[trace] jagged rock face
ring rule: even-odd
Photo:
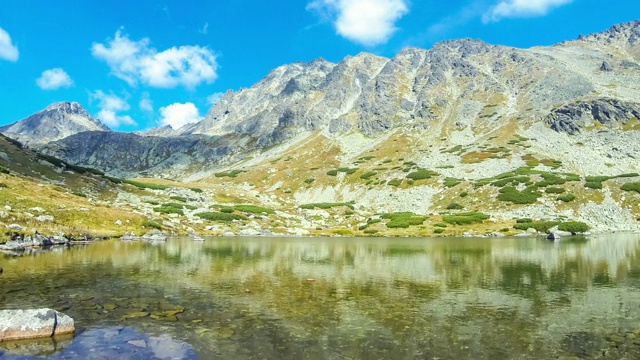
[[[81,105],[75,102],[59,102],[51,105],[44,110],[17,122],[0,128],[0,132],[24,143],[33,146],[43,145],[49,142],[64,138],[71,135],[86,131],[110,131],[110,129],[99,121],[91,116]]]
[[[587,127],[595,125],[594,120],[604,125],[625,124],[627,121],[640,118],[640,104],[621,101],[614,99],[593,99],[595,100],[574,103],[563,106],[553,111],[546,120],[553,130],[570,134],[574,134]]]
[[[198,135],[192,135],[176,137],[141,136],[136,134],[99,131],[92,131],[73,135],[49,144],[41,149],[43,153],[65,159],[73,160],[74,164],[100,169],[112,175],[123,177],[154,176],[161,173],[163,177],[180,179],[183,174],[191,172],[195,169],[222,164],[234,154],[241,153],[246,150],[248,146],[244,140],[235,136],[223,137],[214,137]]]
[[[640,21],[615,26],[604,32],[553,46],[524,49],[490,45],[478,40],[464,39],[438,43],[431,49],[406,48],[390,59],[366,53],[346,58],[337,64],[321,59],[308,63],[296,63],[279,67],[251,88],[227,92],[210,110],[203,121],[174,130],[159,129],[146,134],[171,139],[133,140],[127,135],[106,135],[100,139],[91,134],[78,134],[58,142],[47,151],[70,162],[121,173],[147,171],[147,175],[163,175],[170,171],[175,173],[234,161],[266,148],[283,143],[297,135],[311,131],[320,131],[330,138],[353,133],[376,138],[400,129],[408,131],[428,131],[432,128],[447,134],[466,129],[464,143],[471,143],[491,130],[511,122],[516,129],[544,121],[556,131],[572,134],[588,126],[589,119],[611,126],[635,116],[640,98],[640,73],[636,66],[640,61]],[[93,150],[78,150],[79,144],[93,144],[95,141],[111,141],[129,157],[116,156],[114,144],[86,147]],[[171,161],[163,161],[158,147],[179,153],[166,153]],[[605,61],[608,71],[599,71]],[[193,140],[193,135],[199,135],[197,145]],[[214,137],[202,146],[207,136]],[[220,146],[220,138],[228,142]]]

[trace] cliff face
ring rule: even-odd
[[[0,132],[8,136],[31,146],[38,146],[70,136],[85,131],[110,131],[110,129],[99,121],[91,116],[81,105],[76,102],[61,102],[50,105],[45,109],[27,118],[6,126],[0,127]]]

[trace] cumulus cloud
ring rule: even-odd
[[[46,90],[54,90],[58,89],[62,87],[70,87],[73,85],[73,81],[69,75],[61,68],[52,68],[54,69],[45,70],[41,75],[36,81],[36,83],[41,89]]]
[[[173,129],[177,129],[187,124],[197,122],[201,120],[201,117],[198,110],[194,104],[190,102],[185,103],[174,103],[165,107],[160,108],[161,119],[160,121],[162,125],[170,125]]]
[[[130,107],[126,100],[119,97],[113,93],[107,94],[100,90],[98,90],[90,94],[90,101],[98,101],[98,106],[101,110],[98,112],[96,117],[109,127],[116,128],[122,125],[137,125],[135,121],[130,116],[117,114],[120,112],[126,111],[130,109]]]
[[[14,62],[18,60],[19,54],[18,48],[13,44],[10,36],[4,29],[0,28],[0,59],[3,59]]]
[[[316,12],[325,20],[332,21],[338,34],[352,41],[368,46],[373,46],[386,43],[397,29],[395,24],[400,18],[408,13],[408,0],[314,0],[307,5],[307,10]]]
[[[150,40],[146,38],[139,41],[133,41],[119,29],[113,38],[105,44],[99,43],[94,43],[91,48],[92,54],[95,58],[105,61],[109,66],[113,75],[126,81],[129,85],[134,86],[139,83],[159,88],[174,88],[178,86],[193,88],[202,83],[211,83],[217,79],[217,64],[215,55],[209,48],[197,46],[185,46],[173,47],[160,52],[150,46]]]
[[[491,8],[483,16],[483,22],[485,23],[498,21],[504,18],[521,17],[532,17],[545,15],[552,9],[571,3],[574,0],[504,0]]]
[[[153,103],[148,92],[144,92],[139,103],[139,108],[142,110],[146,112],[153,112],[154,108],[153,107]]]

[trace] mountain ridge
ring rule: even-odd
[[[8,125],[0,127],[0,132],[10,137],[29,145],[36,146],[45,144],[49,142],[59,140],[74,134],[86,131],[111,131],[108,127],[98,120],[92,117],[79,103],[75,102],[64,101],[52,104],[48,106],[43,110],[24,119]]]

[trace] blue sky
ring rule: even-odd
[[[307,62],[319,57],[335,62],[364,51],[390,57],[406,46],[429,48],[438,41],[466,37],[481,39],[489,43],[521,47],[552,44],[609,28],[612,24],[640,19],[640,2],[636,0],[601,1],[597,0],[311,0],[285,1],[243,0],[217,1],[117,0],[0,0],[0,126],[26,117],[57,101],[77,101],[113,129],[124,131],[141,130],[169,124],[175,128],[202,118],[222,92],[251,86],[278,66],[299,61]]]

